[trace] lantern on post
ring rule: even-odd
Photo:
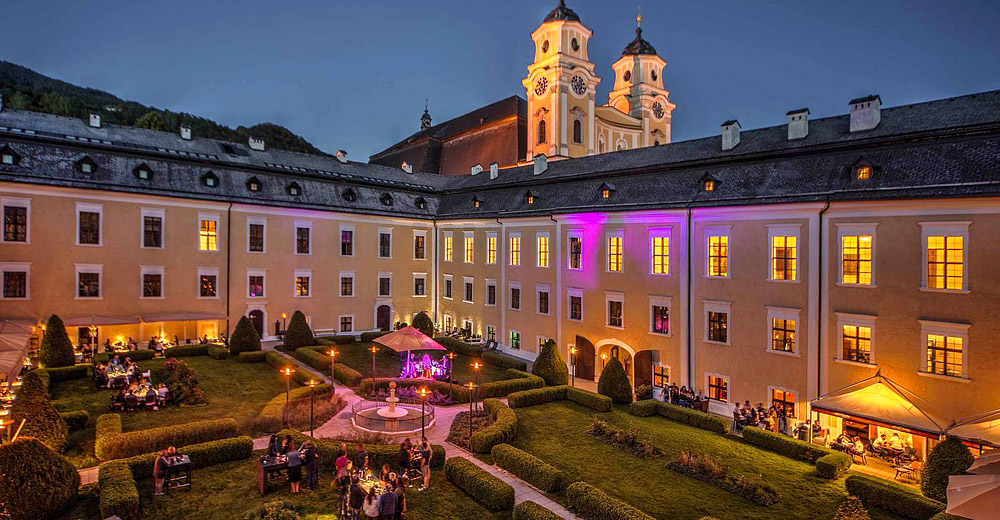
[[[282,374],[286,377],[286,399],[284,408],[283,419],[283,428],[288,428],[288,407],[289,403],[290,383],[291,376],[295,371],[290,367],[286,367],[282,370]]]
[[[417,392],[421,399],[421,436],[425,438],[425,416],[426,418],[425,408],[427,397],[429,393],[426,387],[421,387]]]

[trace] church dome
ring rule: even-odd
[[[642,32],[641,27],[637,27],[635,39],[626,46],[622,52],[622,56],[631,55],[657,54],[655,48],[647,41],[640,36]]]
[[[554,21],[574,21],[579,22],[580,20],[579,16],[572,10],[567,7],[564,0],[560,0],[559,5],[555,8],[544,18],[543,23]]]

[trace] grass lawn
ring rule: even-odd
[[[128,431],[216,418],[233,417],[239,422],[242,431],[252,435],[264,433],[253,431],[252,423],[267,401],[285,391],[285,383],[277,373],[265,363],[240,363],[234,358],[218,360],[205,356],[181,358],[197,371],[201,387],[205,392],[208,402],[205,406],[184,407],[173,405],[153,411],[122,412],[123,430]],[[53,383],[50,391],[54,404],[59,411],[86,410],[92,417],[87,429],[71,433],[70,441],[66,454],[77,467],[95,466],[98,461],[93,457],[94,425],[97,416],[107,412],[112,390],[95,388],[90,377],[83,379]],[[156,371],[163,368],[164,358],[139,362],[142,371],[151,370],[156,384]]]
[[[226,463],[195,471],[192,476],[193,484],[189,491],[175,491],[164,497],[152,497],[153,483],[150,479],[138,481],[143,520],[174,520],[186,518],[201,518],[241,520],[246,512],[263,503],[278,500],[287,500],[297,505],[305,520],[333,520],[338,509],[339,495],[330,485],[332,474],[320,473],[320,486],[315,492],[303,491],[295,496],[290,493],[287,485],[278,487],[278,481],[272,481],[272,492],[261,498],[257,489],[256,456],[248,460]],[[408,507],[407,520],[462,519],[497,520],[508,519],[509,515],[495,515],[478,504],[444,478],[443,469],[432,474],[431,491],[419,492],[413,487],[407,489]],[[84,498],[58,520],[94,519],[99,517],[96,500]]]
[[[653,460],[640,459],[584,433],[596,412],[573,403],[562,401],[517,410],[519,421],[517,436],[512,444],[537,456],[565,471],[569,481],[584,480],[660,519],[697,519],[703,517],[761,519],[830,519],[846,494],[843,479],[827,480],[817,476],[813,465],[758,449],[733,438],[710,433],[656,416],[643,418],[632,416],[623,407],[598,415],[604,420],[621,428],[633,426],[666,452],[666,456]],[[713,455],[721,459],[734,475],[760,475],[781,493],[781,501],[769,507],[761,506],[711,485],[676,473],[666,468],[665,464],[686,448]],[[882,519],[893,518],[880,513],[872,516]]]
[[[374,344],[370,342],[358,342],[349,344],[336,345],[337,355],[337,362],[345,364],[358,371],[366,378],[370,378],[372,369],[372,355],[369,349]],[[376,344],[380,350],[376,355],[376,377],[399,377],[401,370],[401,354],[390,354],[385,351],[392,351],[383,345]],[[453,376],[453,381],[460,384],[466,383],[474,379],[474,372],[471,365],[476,358],[455,352]],[[492,381],[502,379],[506,370],[502,367],[485,362],[480,371],[480,382]],[[442,351],[431,351],[427,353],[434,359],[439,359],[448,352]],[[421,356],[423,352],[413,351],[415,356]]]

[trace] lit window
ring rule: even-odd
[[[708,397],[714,400],[724,402],[728,402],[728,384],[729,382],[727,378],[715,376],[708,376]]]
[[[872,251],[873,237],[869,235],[844,235],[841,239],[842,271],[842,283],[854,285],[872,285]]]
[[[466,234],[464,237],[464,263],[474,263],[474,235],[470,234]]]
[[[251,178],[247,183],[247,187],[249,191],[254,192],[259,192],[262,186],[260,181],[256,178]]]
[[[353,247],[354,229],[341,229],[341,256],[354,256]]]
[[[600,193],[602,199],[609,199],[610,197],[611,190],[610,189],[605,187],[606,188],[602,188]]]
[[[855,362],[864,363],[871,363],[871,354],[872,328],[869,326],[846,324],[842,326],[842,359]]]
[[[26,202],[17,204],[9,203],[4,202],[3,209],[3,242],[28,242],[28,219],[29,207]]]
[[[708,311],[708,329],[707,340],[722,343],[728,343],[728,312]]]
[[[535,196],[531,193],[530,192],[525,195],[525,201],[528,205],[533,204],[535,200]]]
[[[652,239],[651,250],[652,248],[652,274],[669,274],[669,237],[665,236],[654,236]]]
[[[473,205],[473,207],[478,209],[479,208],[481,207],[481,200],[476,197],[473,197],[472,201]]]
[[[295,297],[308,297],[310,294],[310,276],[295,276]]]
[[[414,234],[414,259],[426,259],[426,250],[425,246],[426,242],[426,235],[422,234]]]
[[[796,344],[795,333],[796,335],[796,323],[794,320],[775,318],[771,318],[771,349],[775,351],[791,353],[795,352]]]
[[[793,281],[797,280],[797,236],[774,236],[771,238],[772,272],[771,271],[772,280],[778,280]]]
[[[217,282],[218,274],[199,274],[199,296],[203,298],[215,298],[217,295]]]
[[[787,417],[795,417],[796,394],[785,390],[775,389],[771,389],[771,401],[772,405],[786,413]]]
[[[301,190],[300,186],[296,183],[292,182],[288,187],[288,193],[293,196],[297,196],[301,194]]]
[[[622,236],[609,236],[607,239],[607,254],[608,258],[607,265],[607,270],[610,272],[622,272],[623,258],[622,244],[623,240]]]
[[[80,298],[101,298],[101,283],[100,285],[101,272],[99,271],[82,272],[84,271],[78,272],[78,289],[77,296]]]
[[[521,340],[520,333],[516,331],[510,331],[510,348],[517,350],[519,350],[521,345]]]
[[[453,236],[449,234],[444,236],[444,261],[449,262],[453,261]]]
[[[669,317],[670,313],[668,305],[662,304],[651,304],[651,332],[659,334],[669,334],[670,331],[669,326]]]
[[[248,275],[248,297],[263,297],[264,295],[265,282],[264,275],[260,274],[261,275]]]
[[[704,190],[707,192],[711,192],[715,191],[716,186],[716,182],[713,180],[709,179],[704,181]]]
[[[926,240],[927,258],[927,287],[934,289],[960,290],[964,289],[964,236],[928,236]]]
[[[487,235],[487,264],[495,264],[497,260],[497,237],[495,234]]]
[[[517,266],[521,265],[521,239],[520,235],[512,235],[509,237],[510,243],[510,266]]]
[[[218,223],[216,220],[208,219],[200,219],[199,237],[200,241],[199,248],[202,251],[218,251],[217,234],[217,227]]]
[[[666,388],[669,384],[670,380],[669,375],[669,367],[662,365],[655,365],[653,368],[653,386],[657,388]]]
[[[568,269],[579,270],[582,268],[582,237],[576,236],[571,236],[569,239],[569,251],[568,260],[569,262]]]
[[[708,262],[708,276],[719,277],[728,277],[728,236],[722,235],[720,236],[710,236],[708,240],[709,255]]]
[[[963,376],[963,338],[941,334],[928,334],[926,348],[926,372],[932,374],[959,377]]]
[[[539,235],[536,237],[537,241],[537,267],[547,268],[549,265],[549,235]]]
[[[855,169],[855,175],[856,179],[861,180],[867,180],[871,177],[872,169],[871,165],[858,165]]]

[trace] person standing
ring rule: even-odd
[[[385,493],[380,496],[379,500],[380,520],[394,520],[396,512],[397,500],[397,496],[393,489],[393,483],[386,483],[387,489]]]
[[[357,452],[354,465],[355,469],[363,473],[369,469],[370,460],[369,459],[369,455],[362,443],[358,443],[357,448]]]
[[[303,445],[301,450],[304,463],[306,470],[306,486],[309,491],[317,490],[319,478],[319,457],[315,446],[312,441],[306,441]]]
[[[164,495],[163,489],[166,477],[167,465],[166,457],[167,455],[167,450],[162,450],[155,459],[153,467],[153,473],[155,484],[155,495],[158,496]]]
[[[350,519],[357,520],[362,511],[364,504],[366,495],[364,491],[361,487],[358,479],[352,479],[349,502],[351,512]]]
[[[302,460],[300,452],[296,449],[294,441],[289,438],[289,444],[286,452],[288,468],[287,469],[287,478],[290,484],[291,491],[294,495],[299,492],[302,478]]]
[[[335,468],[338,473],[348,464],[349,460],[348,454],[347,447],[346,443],[341,443],[340,448],[337,453],[335,460]]]
[[[278,456],[281,452],[281,443],[279,439],[278,435],[271,435],[268,446],[268,456],[273,457]]]
[[[364,500],[362,507],[363,512],[366,518],[373,519],[379,518],[380,514],[380,500],[376,493],[375,487],[373,485],[369,490],[367,495]]]
[[[431,475],[430,466],[432,455],[431,447],[425,436],[424,438],[423,436],[420,448],[420,463],[421,465],[420,469],[423,476],[423,486],[418,490],[423,491],[429,489]]]
[[[394,520],[402,520],[403,516],[407,509],[406,500],[406,496],[407,478],[403,475],[399,475],[395,483],[395,491],[397,496]]]

